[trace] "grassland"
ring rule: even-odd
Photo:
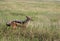
[[[0,1],[0,41],[60,41],[60,31],[59,33],[60,29],[60,3],[58,2],[27,2],[29,1],[25,2],[27,1],[13,2],[8,2],[10,1],[6,2],[7,1],[3,2],[5,1]],[[26,33],[23,33],[20,27],[17,27],[17,29],[13,30],[12,27],[8,27],[6,26],[6,22],[13,20],[24,20],[25,18],[25,16],[31,16],[33,20],[34,21],[31,21],[27,29],[26,28]],[[24,37],[23,34],[26,34]]]

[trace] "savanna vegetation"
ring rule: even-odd
[[[0,1],[0,41],[60,41],[60,31],[59,33],[60,29],[60,2],[41,2],[31,1],[33,2],[29,1]],[[24,33],[23,32],[21,28],[19,27],[18,27],[15,29],[11,28],[13,27],[8,27],[6,26],[6,22],[8,22],[12,20],[24,20],[25,18],[25,16],[31,16],[31,17],[33,21],[30,21],[28,28],[26,29],[26,33]],[[23,33],[24,34],[26,35],[24,37]]]

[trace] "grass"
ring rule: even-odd
[[[60,31],[59,33],[60,29],[60,4],[56,2],[5,2],[7,1],[3,2],[5,1],[0,1],[0,41],[60,41]],[[14,30],[14,29],[11,28],[13,27],[8,27],[6,26],[6,22],[13,20],[24,20],[25,18],[25,16],[31,16],[33,20],[34,21],[31,21],[27,29],[26,28],[26,33],[23,32],[23,31],[24,30],[19,27],[16,27],[18,28]],[[25,34],[25,37],[24,35]]]

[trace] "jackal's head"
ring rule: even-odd
[[[27,20],[31,20],[31,17],[30,16],[26,16]]]

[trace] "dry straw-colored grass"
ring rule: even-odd
[[[27,2],[29,1],[25,2],[20,1],[22,2],[11,2],[7,1],[9,2],[4,1],[6,2],[1,2],[0,5],[0,41],[60,41],[60,31],[59,33],[60,29],[60,5],[59,7],[60,4],[59,3],[49,2],[29,2],[31,1]],[[24,20],[26,15],[29,16],[31,16],[33,20],[32,22],[31,20],[28,27],[25,31],[25,32],[19,27],[15,28],[17,29],[12,29],[12,27],[8,27],[4,24],[7,24],[5,23],[11,20]]]

